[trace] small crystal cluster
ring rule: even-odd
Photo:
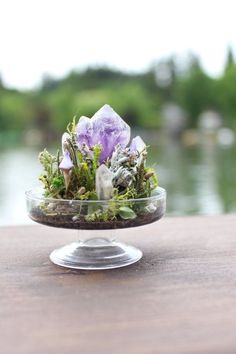
[[[130,145],[128,145],[130,140],[130,127],[124,121],[110,106],[106,104],[94,114],[92,118],[82,116],[76,125],[75,121],[69,124],[67,132],[62,135],[62,157],[59,151],[56,156],[51,155],[45,150],[40,154],[39,158],[44,167],[44,173],[40,178],[44,185],[45,195],[46,196],[58,199],[72,199],[85,200],[89,199],[102,200],[118,199],[123,200],[135,198],[141,198],[150,196],[153,189],[157,187],[157,179],[153,169],[146,167],[147,148],[141,137],[137,136],[132,140]]]

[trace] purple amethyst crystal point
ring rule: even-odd
[[[59,166],[60,169],[65,170],[69,170],[74,166],[72,161],[70,157],[69,151],[67,150],[65,150],[63,158]]]
[[[90,147],[97,143],[94,140],[93,130],[93,126],[92,119],[88,118],[89,117],[82,116],[82,118],[81,116],[77,125],[76,132],[77,130],[77,142],[79,147],[83,146],[84,144]]]
[[[77,125],[77,143],[79,147],[82,147],[85,143],[89,148],[99,143],[102,147],[102,152],[100,158],[101,163],[107,160],[107,158],[111,157],[116,147],[119,143],[122,147],[126,147],[130,139],[130,127],[124,121],[110,106],[106,104],[96,112],[92,118],[90,119],[86,117],[81,117]]]
[[[130,139],[130,128],[128,124],[124,122],[124,121],[110,106],[106,104],[100,109],[96,112],[92,118],[93,126],[93,132],[96,143],[100,143],[103,148],[100,158],[101,162],[112,156],[113,151],[114,151],[116,146],[119,144],[123,147],[127,146]]]

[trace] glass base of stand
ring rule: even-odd
[[[50,259],[54,264],[68,268],[91,270],[98,270],[118,268],[130,265],[136,262],[142,258],[142,252],[138,249],[134,247],[117,241],[104,238],[100,238],[91,238],[84,241],[75,242],[55,250],[50,255]]]

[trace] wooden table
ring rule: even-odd
[[[144,253],[143,259],[136,264],[125,268],[103,271],[78,271],[61,268],[50,263],[48,256],[51,250],[77,238],[77,232],[50,228],[41,226],[11,227],[0,228],[0,354],[50,354],[54,353],[61,354],[94,354],[171,353],[236,354],[236,215],[221,216],[207,217],[166,218],[151,225],[135,229],[117,231],[119,237],[141,248]]]

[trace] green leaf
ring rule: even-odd
[[[57,176],[53,178],[52,182],[52,186],[55,188],[59,188],[63,186],[64,186],[64,180],[63,176]]]
[[[135,213],[131,208],[123,206],[124,207],[120,207],[119,210],[119,214],[121,218],[126,219],[132,219],[136,218],[136,214]]]

